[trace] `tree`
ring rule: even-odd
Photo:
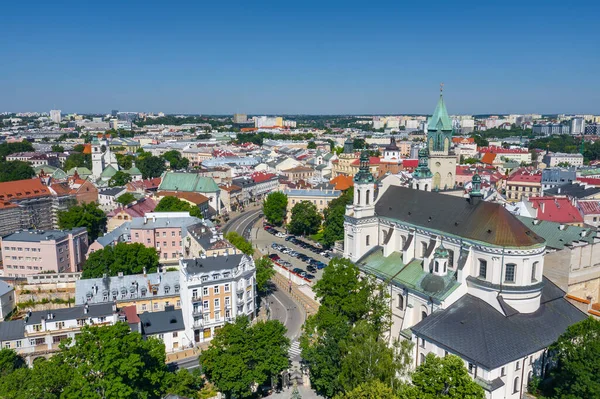
[[[479,147],[487,147],[489,144],[488,140],[487,140],[480,135],[476,134],[474,135],[472,135],[471,138],[474,139],[475,144]]]
[[[85,147],[83,144],[78,144],[74,146],[73,149],[74,152],[78,152],[82,153],[84,151]]]
[[[189,212],[191,216],[203,219],[204,217],[199,207],[191,204],[185,201],[173,196],[165,196],[159,202],[154,210],[156,212]]]
[[[165,152],[162,156],[163,159],[169,162],[171,169],[175,170],[178,169],[183,169],[187,168],[189,164],[189,160],[187,158],[183,158],[180,152],[175,150],[170,150],[172,151]]]
[[[15,370],[19,368],[26,367],[24,359],[13,350],[5,348],[0,350],[0,377],[6,376],[6,375],[11,373]]]
[[[288,352],[290,341],[285,335],[286,329],[278,320],[260,321],[252,326],[246,317],[238,317],[234,323],[228,323],[216,333],[208,348],[201,353],[199,361],[207,380],[215,384],[217,388],[229,398],[247,398],[252,396],[252,388],[255,384],[259,386],[270,382],[282,371],[288,367]]]
[[[406,389],[407,392],[413,391],[417,392],[416,397],[424,399],[434,399],[442,397],[450,399],[483,399],[485,396],[483,388],[479,385],[470,377],[462,359],[453,355],[448,355],[442,358],[429,353],[426,357],[425,362],[418,367],[412,375],[412,380],[413,386]]]
[[[322,218],[314,204],[308,201],[301,201],[294,206],[291,211],[291,217],[288,229],[293,235],[304,235],[304,236],[317,233],[320,227]]]
[[[266,292],[268,288],[268,283],[270,279],[274,276],[276,272],[273,268],[273,264],[270,258],[264,256],[255,261],[256,271],[256,280],[257,290],[262,293]]]
[[[359,385],[351,391],[341,394],[336,395],[334,399],[398,399],[398,396],[394,394],[394,393],[390,386],[376,380],[368,382]]]
[[[273,192],[268,195],[263,204],[263,212],[267,221],[272,224],[277,226],[281,226],[284,222],[287,210],[288,200],[287,195],[281,192]]]
[[[317,146],[315,142],[314,141],[310,141],[307,146],[307,149],[317,149]]]
[[[60,211],[58,214],[58,224],[60,229],[72,229],[78,227],[83,227],[87,228],[90,240],[93,241],[105,230],[107,218],[103,211],[98,206],[94,201],[89,203],[83,203],[79,205],[72,206],[66,211]]]
[[[149,155],[151,156],[145,156],[142,158],[138,157],[139,161],[137,165],[141,172],[144,179],[153,178],[161,176],[166,169],[164,159],[155,156]]]
[[[136,159],[134,155],[117,153],[115,155],[119,166],[121,169],[126,170],[130,169],[133,165],[133,163]]]
[[[336,241],[344,239],[344,218],[346,210],[346,205],[353,204],[354,191],[353,186],[345,191],[341,196],[331,201],[328,206],[324,211],[324,224],[322,244],[327,248],[331,248]]]
[[[476,164],[480,162],[477,158],[469,157],[467,158],[465,158],[461,163],[461,164],[465,164],[470,165]]]
[[[31,166],[27,162],[19,161],[0,161],[0,182],[4,182],[20,180],[29,179],[35,176],[35,172]]]
[[[117,197],[116,202],[124,206],[127,205],[136,200],[136,197],[131,193],[127,192]]]
[[[26,141],[21,142],[5,143],[0,144],[0,160],[5,160],[7,156],[14,153],[25,152],[29,152],[34,151],[34,147],[30,142]]]
[[[252,256],[254,252],[254,250],[251,243],[247,241],[244,237],[236,232],[233,231],[226,234],[225,237],[229,242],[243,253],[247,255]]]
[[[347,259],[333,259],[325,269],[322,279],[315,284],[313,291],[321,304],[317,313],[309,317],[304,325],[301,340],[302,356],[310,370],[312,386],[320,393],[328,397],[373,380],[377,380],[390,384],[400,384],[396,379],[397,375],[405,374],[407,367],[407,360],[411,349],[409,344],[402,345],[395,343],[390,347],[385,339],[385,334],[389,329],[391,316],[385,287],[380,286],[372,277],[359,278],[360,272],[357,266]],[[385,367],[377,367],[379,363]]]
[[[131,175],[129,175],[129,174],[119,170],[113,176],[109,181],[108,185],[111,187],[118,187],[126,185],[126,184],[132,180]]]
[[[69,155],[65,161],[63,166],[65,170],[69,170],[76,167],[82,167],[91,168],[91,154],[85,154],[77,152],[74,152]]]
[[[554,397],[572,399],[600,397],[600,321],[590,317],[566,328],[567,329],[549,349],[556,361],[556,368],[551,372]]]
[[[149,248],[139,243],[125,243],[121,242],[114,246],[108,246],[100,250],[91,253],[83,265],[82,274],[82,278],[95,278],[102,277],[105,273],[110,276],[114,276],[121,272],[125,275],[140,274],[145,270],[149,272],[157,271],[159,258],[156,250],[152,247]]]
[[[64,152],[64,147],[60,145],[56,144],[55,144],[51,146],[51,150],[54,152],[60,152],[60,153]]]

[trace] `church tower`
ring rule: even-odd
[[[440,96],[436,107],[432,116],[428,119],[427,128],[427,146],[429,153],[429,166],[433,176],[432,179],[433,190],[441,190],[452,189],[455,185],[456,159],[455,155],[451,152],[452,136],[453,130],[452,121],[448,115],[443,97],[442,85],[440,89]]]
[[[94,137],[91,142],[92,152],[91,157],[92,155],[92,174],[97,180],[103,172],[105,166],[104,164],[104,160],[102,148],[103,143],[97,138],[99,137]]]
[[[414,172],[412,176],[412,188],[418,190],[427,191],[431,191],[432,185],[432,174],[430,169],[428,165],[429,161],[428,156],[428,150],[425,148],[419,150],[418,159],[418,166]]]
[[[354,197],[353,204],[347,206],[346,210],[344,226],[344,256],[355,262],[375,246],[379,245],[378,228],[377,218],[375,216],[375,179],[370,171],[369,152],[365,149],[361,152],[359,172],[354,177]]]

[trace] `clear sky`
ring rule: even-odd
[[[0,11],[0,111],[47,111],[54,107],[70,112],[146,111],[151,112],[221,114],[241,113],[292,114],[431,113],[436,105],[440,81],[445,83],[445,97],[449,113],[600,113],[600,31],[598,20],[600,1],[482,1],[332,1],[326,0],[218,1],[46,1],[6,0]]]

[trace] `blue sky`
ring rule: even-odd
[[[3,4],[0,28],[0,111],[46,111],[54,107],[70,112],[108,112],[112,109],[175,113],[229,114],[234,112],[278,114],[307,113],[432,113],[441,81],[445,83],[445,99],[450,113],[600,113],[600,31],[596,22],[600,6],[597,1],[560,2],[556,1],[430,1],[426,2],[372,1],[215,1],[163,2],[141,1],[12,1]]]

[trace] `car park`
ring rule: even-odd
[[[299,274],[305,271],[301,270],[303,269],[298,268],[294,268],[292,271],[295,273]]]
[[[269,254],[269,258],[275,261],[275,260],[279,260],[280,259],[279,255],[275,254],[271,254],[270,256]]]
[[[308,279],[311,280],[315,279],[315,276],[312,274],[306,273],[303,277]]]
[[[312,272],[310,273],[315,273],[317,272],[317,268],[311,265],[308,265],[307,267],[307,271]]]

